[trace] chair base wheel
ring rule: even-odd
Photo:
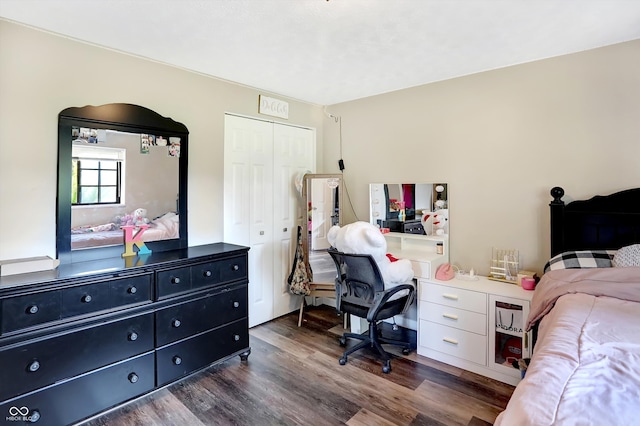
[[[340,336],[339,341],[340,346],[346,346],[346,339],[345,337],[341,337]]]
[[[408,348],[404,348],[402,349],[402,353],[403,355],[407,355],[412,351]]]
[[[382,372],[385,374],[387,374],[391,372],[391,366],[390,361],[386,361],[382,369]]]
[[[341,357],[339,360],[339,364],[341,365],[345,365],[347,362],[347,358],[345,357]]]

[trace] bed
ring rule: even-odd
[[[533,356],[523,379],[516,388],[505,410],[496,419],[495,425],[623,425],[640,424],[640,266],[640,210],[640,188],[565,204],[562,200],[565,191],[557,187],[551,190],[551,257],[535,290],[526,327],[534,331]]]
[[[124,243],[124,232],[116,223],[105,223],[95,225],[78,227],[71,230],[71,246],[72,250],[104,246],[119,245]],[[149,223],[149,228],[142,234],[141,239],[145,242],[179,238],[179,215],[169,212],[155,219]]]

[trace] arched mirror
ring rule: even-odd
[[[100,106],[71,107],[59,113],[58,133],[57,244],[57,257],[64,263],[119,256],[124,250],[124,233],[121,226],[147,224],[147,228],[140,237],[153,252],[187,247],[187,161],[188,131],[185,126],[144,107],[128,104],[109,104]]]
[[[314,281],[326,281],[323,276],[328,273],[329,282],[333,282],[335,274],[335,266],[326,252],[330,245],[327,239],[327,234],[332,225],[342,225],[342,208],[343,198],[342,191],[343,185],[342,174],[305,174],[303,179],[302,194],[302,199],[306,206],[307,215],[305,224],[303,224],[302,240],[305,252],[305,259],[310,263],[314,273]]]

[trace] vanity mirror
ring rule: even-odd
[[[153,252],[187,247],[187,159],[188,131],[185,126],[144,107],[128,104],[109,104],[65,109],[59,114],[58,131],[58,178],[57,201],[57,257],[64,263],[118,256],[124,251],[124,236],[121,225],[148,223],[149,227],[140,237]]]
[[[387,228],[393,232],[399,232],[432,235],[433,233],[448,234],[448,194],[446,183],[375,183],[370,185],[370,222],[383,228]]]

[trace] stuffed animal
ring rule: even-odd
[[[410,283],[414,276],[414,274],[410,260],[406,259],[399,259],[395,261],[391,261],[387,254],[387,246],[386,239],[377,227],[367,222],[359,221],[341,227],[337,225],[333,226],[328,232],[327,236],[329,243],[339,251],[352,254],[367,254],[372,256],[376,262],[381,273],[385,284],[385,288],[390,288],[397,284]]]
[[[115,217],[114,221],[118,226],[123,227],[121,226],[135,225],[134,216],[131,214],[123,214],[125,215]]]
[[[149,223],[149,219],[145,216],[147,216],[147,210],[143,208],[138,208],[133,212],[134,224],[137,226],[143,225]]]
[[[442,209],[436,210],[433,214],[433,221],[434,233],[437,235],[443,235],[448,234],[448,209]]]

